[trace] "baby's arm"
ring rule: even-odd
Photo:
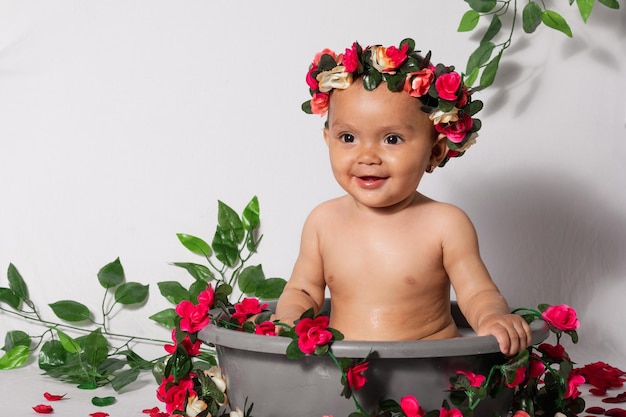
[[[467,320],[479,335],[492,335],[496,337],[501,351],[506,355],[512,356],[524,349],[531,343],[531,334],[529,325],[522,317],[512,313],[506,301],[491,278],[480,256],[476,232],[469,218],[460,210],[454,207],[447,207],[449,222],[444,234],[443,243],[443,256],[444,266],[449,276],[457,297],[458,304]]]
[[[320,252],[317,228],[319,213],[317,208],[311,214],[305,223],[301,237],[300,252],[295,264],[292,274],[279,299],[274,318],[284,323],[291,325],[307,310],[313,306],[315,314],[319,312],[325,296],[325,285],[322,260]]]

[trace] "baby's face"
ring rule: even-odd
[[[328,120],[328,126],[324,134],[328,146],[333,173],[338,183],[359,203],[370,208],[389,208],[411,200],[426,169],[431,165],[439,163],[437,159],[445,150],[445,141],[437,141],[433,124],[421,110],[421,104],[419,100],[403,92],[390,92],[384,83],[372,91],[365,90],[360,82],[354,82],[347,90],[335,90],[331,93]]]

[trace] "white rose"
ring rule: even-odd
[[[345,71],[345,66],[337,66],[331,70],[322,72],[318,74],[316,78],[318,82],[318,88],[320,92],[327,92],[333,89],[346,89],[352,84],[353,78],[351,73]]]
[[[188,403],[185,411],[188,417],[192,417],[196,416],[207,408],[207,404],[202,400],[201,400],[196,396],[192,396],[188,398]]]
[[[429,114],[429,118],[434,124],[445,123],[453,122],[458,120],[458,113],[459,109],[455,107],[449,112],[444,112],[438,109],[434,111]]]

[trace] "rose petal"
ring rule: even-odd
[[[592,388],[588,390],[592,395],[597,396],[605,396],[606,394],[606,389],[594,388]]]
[[[605,413],[605,409],[601,407],[595,406],[591,407],[590,407],[585,410],[588,413],[601,415]]]
[[[142,410],[142,413],[149,414],[153,413],[157,413],[161,411],[159,409],[158,407],[154,407],[151,409],[146,409]]]
[[[606,411],[605,410],[605,414],[606,416],[619,417],[626,417],[626,410],[619,408],[613,408]]]
[[[108,417],[109,415],[108,413],[102,412],[97,412],[89,414],[89,416],[94,417]]]
[[[53,409],[50,405],[43,404],[39,404],[39,405],[32,407],[35,412],[43,414],[48,414],[53,413],[54,410]]]
[[[67,394],[60,395],[56,395],[46,392],[42,395],[49,401],[55,401],[62,400]]]
[[[619,396],[614,397],[610,397],[602,399],[602,402],[607,403],[619,403],[626,402],[626,398],[618,395]]]

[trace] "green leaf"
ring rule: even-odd
[[[212,243],[216,258],[225,265],[229,267],[234,267],[238,261],[240,252],[237,243],[232,238],[231,234],[227,231],[218,226],[213,239]]]
[[[111,405],[115,403],[117,398],[110,396],[107,397],[93,397],[91,401],[94,406],[99,406],[99,407]]]
[[[21,302],[20,298],[9,288],[1,287],[0,290],[0,302],[4,302],[16,310],[18,310],[20,306]]]
[[[87,320],[90,318],[91,314],[88,308],[84,305],[75,301],[69,300],[63,300],[55,303],[49,304],[50,307],[53,311],[56,316],[64,320],[71,322],[77,322]]]
[[[465,77],[464,82],[466,86],[470,87],[473,85],[477,78],[479,73],[479,69],[480,68],[476,67],[472,70],[472,72],[466,76]]]
[[[260,211],[258,199],[255,195],[245,208],[242,215],[242,220],[245,230],[251,231],[255,229],[259,226],[260,222]]]
[[[485,13],[489,12],[494,9],[497,3],[497,0],[465,0],[469,5],[472,9],[480,13]]]
[[[30,351],[28,347],[23,345],[18,345],[7,351],[4,355],[0,357],[0,369],[3,370],[14,369],[19,367],[23,365],[27,360],[30,354]]]
[[[116,302],[126,305],[136,304],[144,302],[147,299],[149,291],[149,285],[143,285],[139,283],[133,282],[121,284],[116,290],[114,295]]]
[[[477,68],[479,68],[483,65],[490,59],[492,52],[495,48],[495,44],[491,42],[487,42],[480,45],[470,56],[468,60],[467,67],[467,72],[471,73]]]
[[[546,10],[542,12],[541,19],[543,23],[547,26],[551,28],[559,31],[571,38],[573,36],[571,30],[571,29],[563,17],[558,13],[550,10]]]
[[[488,28],[480,42],[482,44],[490,41],[498,34],[501,29],[502,25],[501,21],[498,15],[494,14]]]
[[[11,263],[8,268],[7,277],[8,277],[9,287],[13,292],[17,296],[22,300],[27,301],[28,299],[28,289],[26,284],[16,267]]]
[[[86,362],[95,367],[97,367],[103,363],[108,357],[108,349],[109,349],[107,340],[101,333],[100,329],[98,328],[86,336],[84,349]]]
[[[22,331],[18,330],[14,330],[6,333],[5,338],[5,343],[1,350],[7,351],[17,346],[23,346],[30,347],[32,340],[30,336],[26,333]]]
[[[599,0],[599,2],[605,6],[610,8],[613,9],[618,9],[620,8],[619,4],[617,0]]]
[[[595,1],[596,0],[576,0],[576,3],[578,7],[579,11],[580,14],[584,22],[587,23],[587,21],[592,11]]]
[[[268,278],[257,285],[256,290],[254,294],[257,298],[266,300],[275,299],[279,298],[283,291],[287,281],[281,278]]]
[[[238,215],[234,210],[224,203],[218,200],[218,225],[224,235],[228,235],[233,242],[240,243],[242,242],[245,235],[244,227],[242,222]]]
[[[485,67],[481,76],[480,83],[480,87],[484,89],[492,85],[495,79],[501,57],[503,51],[500,51]]]
[[[59,338],[60,343],[67,352],[72,353],[80,353],[81,349],[78,343],[71,337],[65,333],[58,329],[56,329],[57,334]]]
[[[214,275],[209,269],[209,268],[203,265],[194,263],[174,262],[172,265],[186,269],[189,274],[196,280],[210,281],[214,279]]]
[[[240,274],[238,278],[238,284],[239,288],[243,293],[248,295],[254,293],[259,283],[265,280],[265,276],[261,264],[256,266],[249,266],[243,269]]]
[[[108,357],[105,361],[100,364],[97,369],[98,373],[106,375],[109,375],[118,370],[122,369],[127,364],[127,360],[117,359],[119,358]]]
[[[130,349],[119,353],[125,355],[128,363],[131,368],[135,368],[141,370],[148,370],[152,369],[152,362],[146,360],[139,355],[135,352]]]
[[[195,254],[202,255],[208,257],[212,254],[211,247],[204,240],[198,237],[191,235],[179,233],[178,232],[177,236],[180,242],[190,251]]]
[[[468,32],[473,30],[477,25],[480,19],[480,15],[477,11],[473,10],[468,10],[462,17],[457,30],[459,32]]]
[[[173,329],[176,325],[176,321],[175,320],[178,316],[174,308],[169,308],[164,310],[163,310],[154,314],[149,317],[152,320],[164,326],[169,329]]]
[[[139,375],[141,371],[139,368],[130,368],[132,369],[125,370],[116,374],[114,378],[111,382],[112,388],[117,392],[121,391],[120,390],[136,380]]]
[[[539,5],[533,1],[529,1],[523,9],[522,18],[523,30],[527,33],[533,33],[536,29],[541,23],[541,19],[542,11]]]
[[[188,290],[183,287],[179,282],[175,281],[166,281],[157,283],[161,294],[164,297],[173,304],[177,304],[184,300],[191,300],[190,294]]]
[[[57,340],[50,340],[45,342],[41,348],[39,353],[38,362],[39,366],[42,370],[47,371],[66,364],[68,357],[68,352],[63,347],[61,343]]]
[[[209,284],[205,281],[197,280],[190,285],[188,292],[189,292],[190,300],[196,300],[199,295],[202,291],[206,290]]]
[[[294,339],[288,346],[286,350],[286,356],[290,359],[299,359],[305,356],[305,355],[300,349],[298,345],[297,339]]]
[[[114,261],[113,261],[102,267],[99,271],[97,275],[100,284],[103,288],[108,289],[119,285],[124,282],[125,278],[124,270],[118,256]]]

